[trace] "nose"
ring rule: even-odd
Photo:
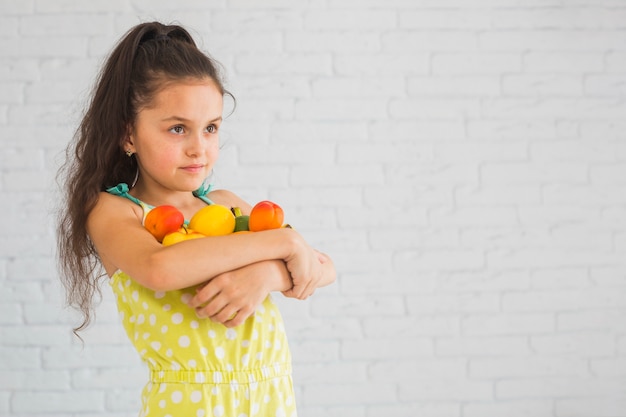
[[[196,157],[201,154],[204,144],[204,140],[203,136],[201,132],[195,132],[189,135],[186,146],[186,152],[187,156],[192,157]]]

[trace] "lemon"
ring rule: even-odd
[[[230,234],[235,230],[235,217],[229,208],[217,204],[213,204],[202,208],[193,215],[189,223],[189,228],[206,236],[218,236]]]

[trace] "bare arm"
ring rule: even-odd
[[[190,240],[166,247],[162,246],[141,224],[131,202],[103,192],[88,219],[88,230],[101,259],[109,272],[120,269],[126,272],[142,285],[148,288],[165,291],[189,287],[202,283],[220,274],[262,261],[271,260],[284,260],[292,277],[306,280],[311,277],[318,281],[323,272],[314,250],[307,245],[299,234],[291,229],[278,229],[255,233],[239,234]]]

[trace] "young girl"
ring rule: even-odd
[[[224,91],[215,63],[198,49],[188,32],[180,26],[166,26],[156,22],[139,25],[130,30],[113,51],[100,74],[89,107],[81,123],[64,170],[66,208],[59,221],[58,234],[60,265],[70,304],[82,310],[84,321],[75,331],[87,327],[93,314],[92,297],[98,290],[102,267],[116,296],[120,316],[129,338],[150,370],[150,379],[142,392],[142,416],[295,416],[295,402],[291,377],[291,359],[281,315],[268,293],[281,290],[286,296],[304,299],[336,278],[333,263],[327,256],[312,249],[296,231],[287,228],[190,240],[164,248],[141,224],[152,207],[167,204],[177,207],[187,219],[208,203],[241,207],[246,214],[252,208],[233,193],[223,190],[212,191],[204,184],[218,156]]]

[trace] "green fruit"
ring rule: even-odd
[[[249,216],[247,215],[243,215],[240,208],[238,207],[232,207],[231,210],[235,216],[235,227],[234,232],[247,231],[249,231]]]

